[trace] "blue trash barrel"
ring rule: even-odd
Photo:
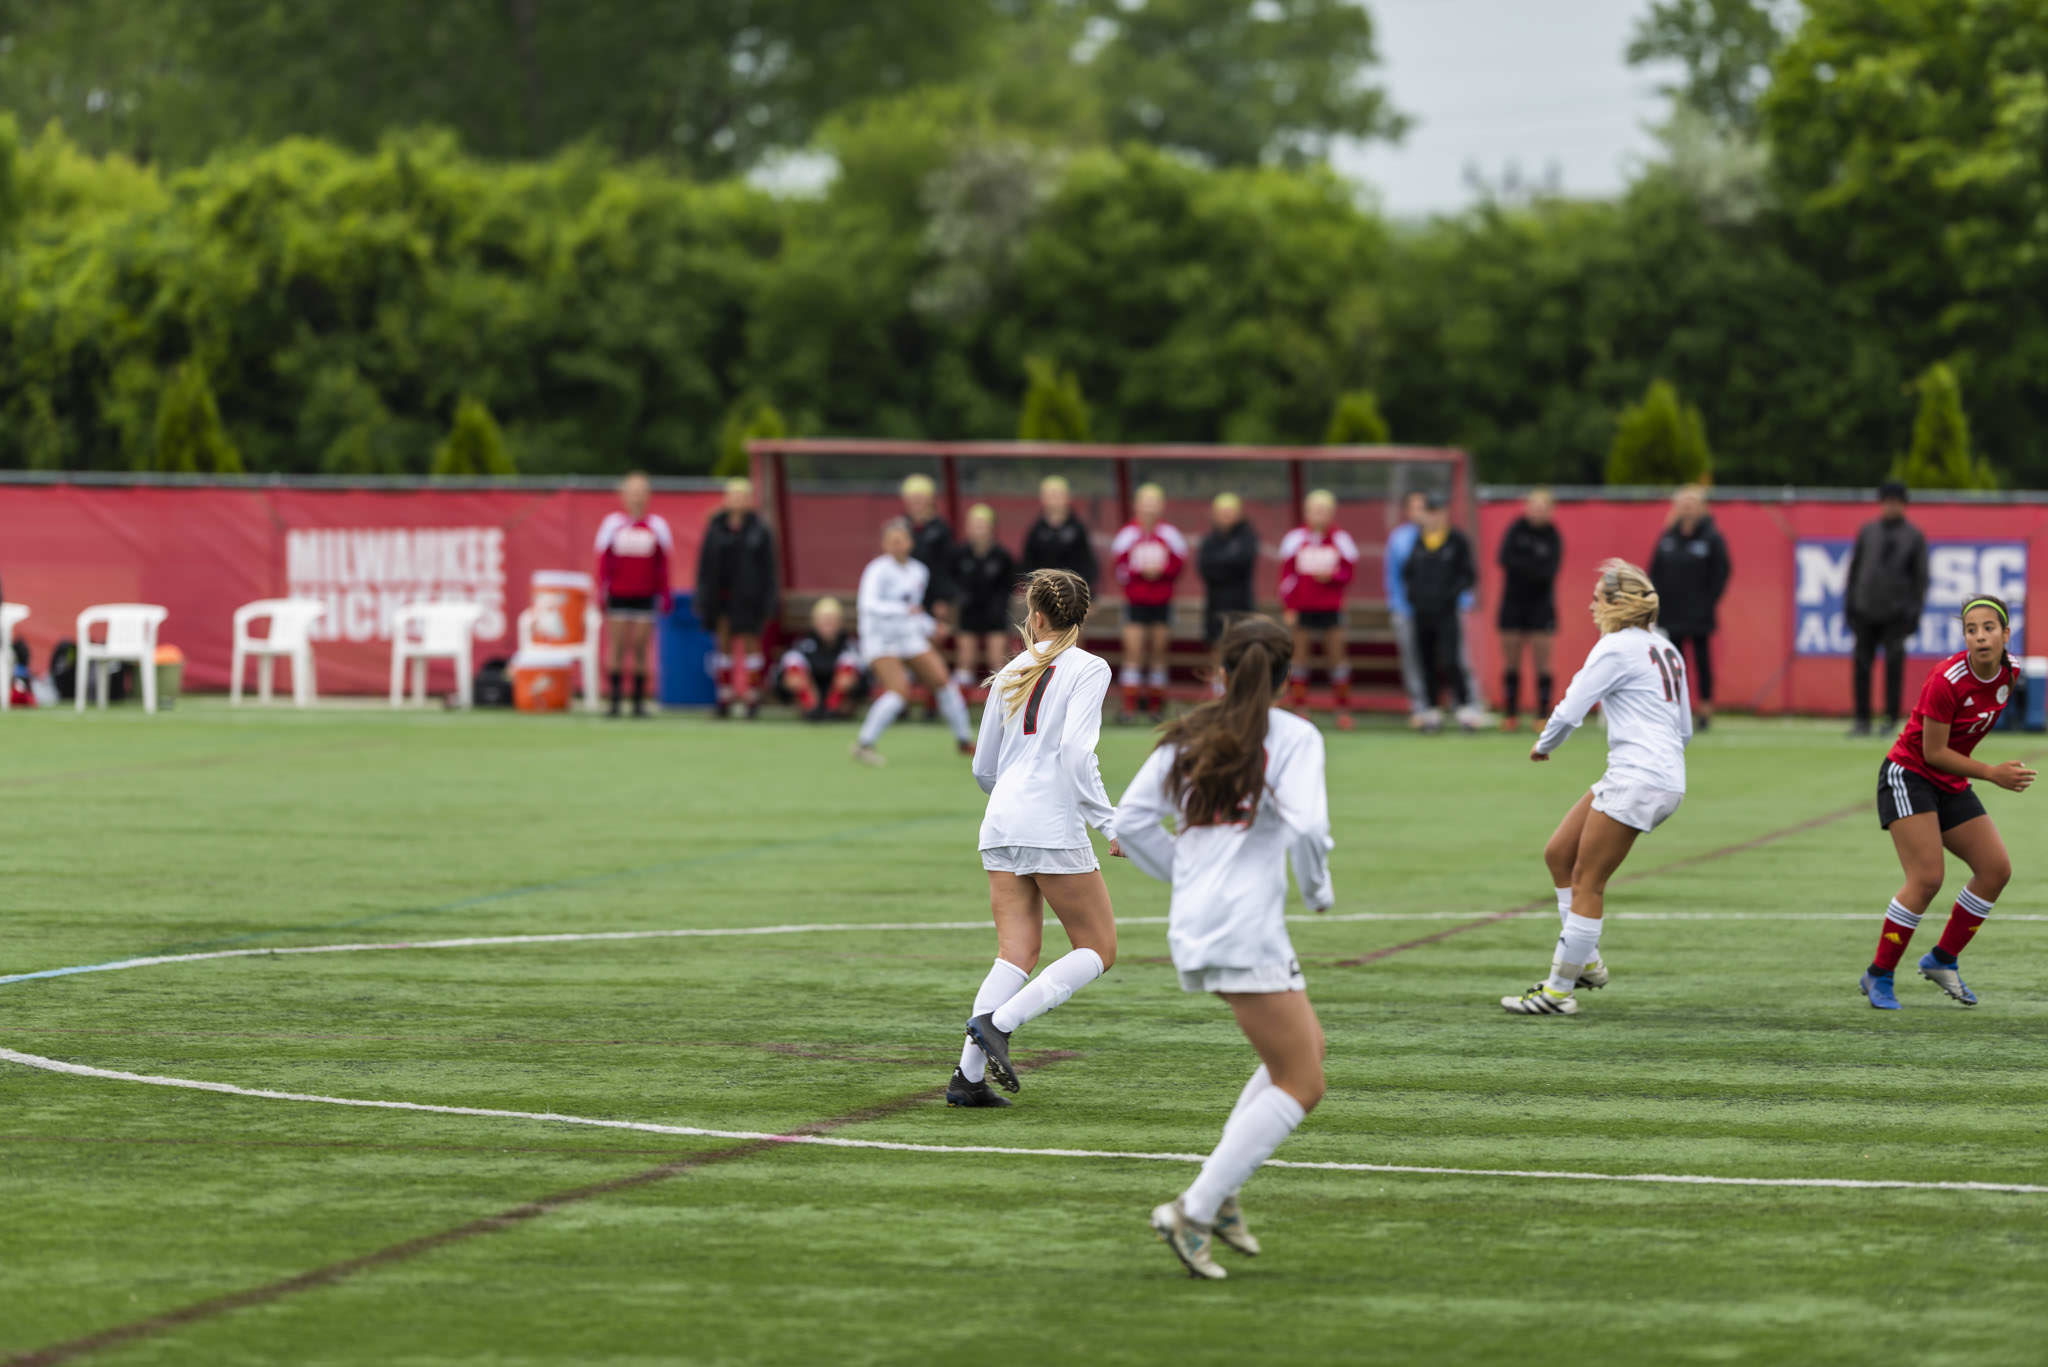
[[[696,619],[692,594],[677,594],[672,609],[658,622],[659,678],[659,701],[663,707],[696,706],[710,707],[716,700],[715,686],[707,664],[715,649],[715,637]]]
[[[2048,658],[2036,656],[2027,658],[2021,663],[2025,683],[2025,729],[2036,732],[2048,730]]]

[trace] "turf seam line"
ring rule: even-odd
[[[459,1225],[406,1240],[266,1284],[218,1296],[4,1359],[0,1367],[50,1367],[256,1305],[269,1304],[294,1294],[338,1283],[360,1272],[387,1267],[476,1236],[511,1230],[567,1207],[600,1197],[657,1183],[703,1168],[772,1151],[784,1145],[827,1136],[829,1131],[884,1118],[943,1096],[943,1088],[930,1088],[838,1116],[805,1123],[778,1134],[758,1133],[730,1147],[693,1155],[637,1172],[552,1193]],[[1016,1060],[1020,1072],[1079,1057],[1072,1051],[1052,1050]]]
[[[208,1092],[257,1099],[490,1119],[548,1123],[688,1137],[938,1155],[984,1155],[1150,1161],[1201,1164],[1205,1154],[973,1145],[941,1145],[845,1138],[813,1134],[729,1130],[564,1114],[379,1099],[351,1098],[243,1087],[235,1084],[134,1073],[65,1062],[0,1047],[0,1060],[46,1071],[95,1079]],[[1985,1192],[2048,1196],[2048,1185],[2018,1183],[1735,1176],[1697,1174],[1607,1173],[1309,1161],[1268,1159],[1268,1167],[1320,1171],[1713,1186],[1832,1189]]]

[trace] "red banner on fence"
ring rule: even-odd
[[[400,605],[419,600],[462,599],[482,604],[476,658],[513,653],[517,612],[527,605],[531,575],[538,570],[591,570],[596,526],[617,503],[609,492],[593,490],[323,490],[52,485],[0,487],[0,589],[32,613],[18,630],[41,673],[54,642],[74,636],[77,612],[97,602],[152,602],[170,609],[161,639],[184,650],[187,687],[223,689],[229,684],[233,611],[248,600],[289,596],[319,599],[329,608],[316,636],[321,691],[372,694],[388,688],[391,614]],[[713,493],[659,492],[652,504],[676,529],[676,576],[685,586],[693,579],[700,533],[718,499]]]
[[[1716,704],[1742,711],[1847,714],[1851,709],[1851,669],[1848,660],[1802,649],[1797,635],[1802,619],[1801,596],[1816,599],[1822,592],[1811,563],[1801,566],[1801,546],[1849,539],[1878,512],[1871,503],[1718,499],[1710,510],[1729,546],[1732,574],[1719,610],[1719,633],[1715,641]],[[1597,637],[1586,610],[1600,561],[1617,555],[1646,566],[1668,515],[1662,503],[1599,500],[1561,503],[1555,513],[1566,551],[1557,590],[1560,625],[1554,662],[1560,692]],[[1923,495],[1909,509],[1909,518],[1926,536],[1939,563],[1944,542],[1973,547],[2000,541],[2026,547],[2023,583],[2032,598],[2048,590],[2048,566],[2038,541],[2048,530],[2048,503],[1948,503]],[[1480,523],[1483,606],[1475,621],[1474,662],[1485,695],[1498,698],[1499,650],[1493,626],[1501,587],[1497,556],[1501,536],[1520,511],[1519,501],[1484,503]],[[1908,704],[1922,681],[1916,672],[1908,678]],[[1943,567],[1937,562],[1935,594],[1940,593]],[[2023,634],[2015,637],[2015,652],[2028,648]],[[2011,582],[1995,588],[2017,599]]]

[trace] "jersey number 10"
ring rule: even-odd
[[[1664,699],[1668,702],[1677,702],[1683,697],[1685,688],[1683,661],[1679,652],[1673,648],[1659,649],[1653,646],[1648,653],[1660,675],[1664,691]]]

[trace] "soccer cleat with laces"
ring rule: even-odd
[[[1237,1196],[1228,1197],[1220,1204],[1212,1231],[1217,1240],[1245,1256],[1257,1256],[1261,1250],[1260,1242],[1248,1229]]]
[[[1931,951],[1919,961],[1918,967],[1921,975],[1939,987],[1951,997],[1966,1006],[1972,1006],[1978,1003],[1977,995],[1961,980],[1958,963],[1943,964]]]
[[[968,1081],[957,1065],[946,1089],[946,1101],[949,1107],[978,1108],[1009,1108],[1013,1103],[990,1087],[985,1079],[980,1081]]]
[[[1866,971],[1860,979],[1859,988],[1869,1001],[1870,1006],[1876,1009],[1896,1011],[1902,1009],[1895,993],[1893,975],[1889,973],[1881,974]]]
[[[1014,1094],[1020,1090],[1018,1076],[1010,1060],[1008,1046],[1011,1035],[994,1027],[992,1014],[982,1014],[971,1019],[966,1026],[966,1037],[984,1052],[988,1073],[1005,1090]]]
[[[1583,966],[1580,974],[1575,983],[1575,988],[1590,988],[1597,989],[1604,988],[1610,980],[1609,970],[1604,960],[1596,960]]]
[[[1229,1274],[1215,1262],[1212,1255],[1213,1235],[1210,1229],[1187,1218],[1181,1198],[1177,1198],[1170,1203],[1155,1207],[1150,1216],[1151,1227],[1176,1255],[1192,1277],[1203,1279],[1224,1279]]]
[[[1541,1015],[1570,1015],[1578,1013],[1578,1004],[1572,995],[1553,992],[1545,983],[1538,983],[1521,995],[1502,997],[1499,1002],[1506,1011],[1516,1014]]]

